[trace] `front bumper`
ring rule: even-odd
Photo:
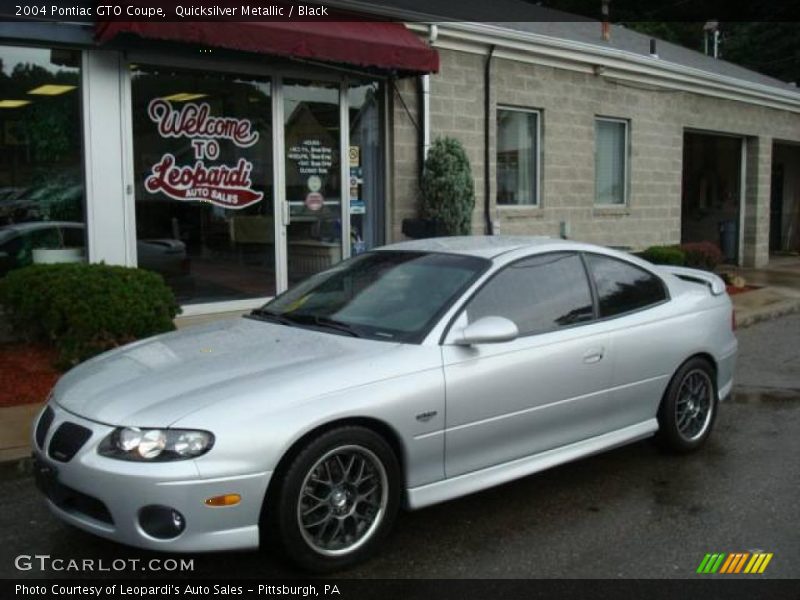
[[[259,541],[258,523],[271,472],[241,474],[211,479],[202,479],[194,460],[153,463],[131,462],[105,457],[97,453],[98,445],[114,428],[79,417],[50,402],[54,418],[40,447],[36,442],[35,427],[32,442],[35,461],[47,471],[53,472],[51,486],[45,486],[47,502],[51,511],[62,520],[88,532],[135,547],[172,552],[194,552],[257,548]],[[152,505],[166,506],[179,511],[185,519],[185,528],[178,536],[170,539],[159,539],[147,534],[138,522],[141,508]],[[54,434],[65,421],[91,430],[91,436],[67,463],[53,459],[47,451]],[[241,502],[233,506],[213,507],[205,504],[205,499],[225,494],[240,494]]]

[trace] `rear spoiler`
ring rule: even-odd
[[[661,269],[674,275],[684,280],[708,286],[713,295],[722,295],[726,290],[725,282],[720,277],[713,273],[706,271],[684,267],[665,265],[660,265]]]

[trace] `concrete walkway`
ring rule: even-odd
[[[36,414],[41,409],[41,404],[26,404],[17,406],[0,408],[0,462],[18,459],[30,456],[31,451],[29,443],[32,424]]]
[[[762,286],[761,289],[733,295],[732,299],[736,312],[738,327],[743,328],[760,321],[771,319],[800,310],[800,257],[774,257],[766,269],[750,269],[728,268],[723,270],[744,277],[748,285]],[[29,439],[32,422],[41,405],[35,404],[0,409],[0,462],[23,458],[30,455]],[[240,311],[199,316],[177,318],[176,325],[180,329],[225,318],[234,318],[244,313]]]
[[[759,286],[761,289],[733,295],[732,299],[735,307],[738,327],[746,327],[757,322],[800,311],[800,256],[772,256],[768,267],[761,269],[750,269],[730,267],[723,267],[720,271],[743,277],[747,285]]]

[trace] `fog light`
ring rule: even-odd
[[[181,513],[175,509],[170,507],[154,505],[143,507],[139,512],[139,523],[142,529],[149,535],[155,538],[162,539],[170,539],[179,536],[185,528],[185,519]]]
[[[219,507],[226,506],[230,506],[238,504],[241,500],[241,496],[238,494],[227,494],[219,496],[206,499],[205,504],[209,506]]]

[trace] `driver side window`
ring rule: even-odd
[[[594,319],[592,296],[584,267],[578,254],[570,252],[555,252],[531,257],[511,264],[497,274],[472,298],[466,309],[468,322],[472,323],[485,316],[501,316],[512,320],[517,326],[521,336],[545,332]]]

